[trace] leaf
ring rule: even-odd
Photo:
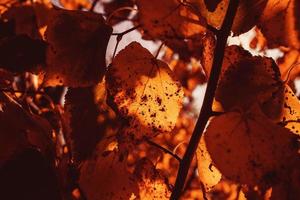
[[[145,159],[139,160],[133,174],[126,170],[126,158],[116,150],[107,150],[105,142],[101,142],[93,157],[82,165],[79,183],[81,187],[87,196],[88,199],[97,200],[126,199],[169,199],[170,195],[170,191],[165,181],[165,179],[149,160]]]
[[[87,198],[93,200],[101,200],[124,199],[135,199],[138,192],[138,188],[137,184],[134,179],[132,179],[131,175],[127,170],[125,161],[121,159],[116,151],[106,151],[102,152],[100,151],[98,155],[90,160],[84,162],[82,166],[80,171],[79,184],[81,188],[84,192]]]
[[[236,111],[228,112],[220,116],[213,118],[208,126],[204,136],[208,151],[210,154],[214,164],[224,176],[239,183],[251,186],[259,185],[264,187],[272,185],[277,183],[289,173],[290,166],[293,166],[294,160],[299,158],[298,154],[297,139],[289,130],[276,125],[265,116],[256,104],[246,112],[240,111]]]
[[[47,65],[45,77],[46,85],[54,86],[57,85],[64,85],[74,87],[82,87],[94,85],[100,81],[101,81],[105,72],[105,54],[108,41],[112,32],[112,28],[104,23],[105,22],[101,15],[89,12],[79,11],[53,10],[50,17],[52,19],[49,23],[46,32],[46,36],[47,40],[50,45],[47,51]]]
[[[15,25],[15,33],[18,35],[26,35],[33,39],[38,39],[42,38],[38,30],[37,17],[35,13],[34,7],[30,5],[25,5],[23,6],[15,6],[11,7],[5,12],[1,15],[1,19],[4,21],[13,21]]]
[[[138,139],[145,137],[150,138],[155,136],[160,133],[171,131],[174,127],[181,108],[183,93],[182,88],[177,80],[176,81],[172,72],[167,65],[161,61],[154,58],[149,51],[136,42],[132,42],[116,56],[109,68],[106,78],[109,95],[113,98],[113,103],[116,105],[118,113],[122,118],[128,121],[128,133]]]
[[[52,142],[50,138],[51,134],[51,127],[46,120],[38,116],[30,114],[27,112],[6,93],[0,93],[0,153],[0,166],[8,160],[13,155],[17,152],[21,152],[27,147],[33,146],[39,148],[40,151],[45,154],[51,153],[53,147]]]
[[[176,0],[166,0],[162,1],[158,0],[151,1],[145,0],[138,0],[137,5],[139,10],[138,17],[139,23],[142,27],[143,33],[143,38],[148,39],[154,40],[158,39],[163,41],[168,46],[178,53],[185,59],[186,59],[192,56],[198,57],[201,56],[202,42],[203,37],[205,34],[206,30],[204,21],[197,16],[192,8],[185,6],[181,3]]]
[[[46,50],[46,43],[41,40],[37,40],[33,39],[28,36],[24,35],[19,35],[17,36],[7,37],[1,40],[0,41],[0,67],[5,69],[11,72],[18,73],[22,73],[26,71],[37,73],[39,69],[38,65],[45,64],[46,60],[45,56]]]
[[[299,23],[300,9],[300,5],[299,1],[295,0],[290,0],[287,7],[271,17],[268,18],[260,23],[259,27],[264,35],[267,39],[267,43],[269,48],[274,48],[280,46],[292,47],[298,49],[300,48],[300,43],[299,34],[300,28]]]
[[[198,169],[199,178],[201,182],[204,186],[206,191],[208,191],[212,189],[216,184],[218,184],[222,177],[222,175],[218,169],[213,165],[213,162],[209,153],[207,149],[205,141],[203,136],[202,136],[196,152],[198,166],[197,170]]]
[[[36,200],[40,199],[47,200],[61,200],[60,194],[61,195],[58,182],[56,178],[56,174],[50,161],[46,159],[42,153],[36,149],[30,148],[26,148],[24,151],[20,152],[12,158],[0,168],[0,190],[2,199],[27,199]]]
[[[275,110],[281,111],[277,113],[272,116],[274,120],[290,130],[292,132],[298,135],[300,135],[300,104],[299,100],[288,85],[285,85],[284,89],[283,90],[283,94],[278,94],[276,98],[275,102],[280,102],[276,105],[272,104],[269,106],[269,110],[266,111],[266,113],[270,110],[275,108]],[[277,110],[276,107],[280,107]]]
[[[91,6],[91,1],[85,0],[58,0],[61,5],[62,5],[64,9],[71,10],[83,10],[84,8],[88,10]]]
[[[225,111],[229,110],[237,106],[246,109],[255,102],[257,102],[261,105],[270,99],[274,93],[281,89],[282,83],[279,70],[276,64],[273,60],[269,58],[257,57],[251,57],[247,58],[247,57],[240,60],[236,61],[231,65],[226,70],[222,75],[217,88],[215,97],[217,101],[221,103]]]
[[[256,25],[267,20],[278,13],[285,10],[290,0],[241,0],[238,8],[237,13],[234,19],[232,30],[233,30],[234,34],[238,35],[242,33],[246,32]],[[209,7],[206,0],[192,0],[191,5],[196,7],[196,8],[207,21],[207,23],[216,28],[219,29],[221,28],[227,9],[230,0],[221,0],[216,1],[217,5],[215,9],[213,10]]]
[[[171,195],[171,192],[169,187],[167,183],[166,182],[166,178],[157,170],[156,169],[152,162],[146,158],[143,158],[137,162],[136,167],[134,172],[134,176],[137,180],[138,185],[139,189],[139,195],[140,199],[162,200],[169,200]]]

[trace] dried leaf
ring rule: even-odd
[[[136,42],[133,42],[119,53],[113,61],[106,76],[107,82],[107,88],[113,100],[114,104],[116,104],[119,115],[124,119],[128,121],[129,126],[127,130],[129,133],[139,139],[146,137],[151,138],[162,132],[169,132],[174,128],[181,106],[183,94],[182,88],[178,82],[176,81],[172,72],[167,65],[161,61],[154,58],[149,51]]]
[[[47,41],[48,41],[50,45],[47,52],[47,65],[45,79],[46,85],[65,85],[73,87],[81,87],[94,85],[102,79],[105,71],[105,54],[107,45],[112,29],[110,26],[106,25],[101,15],[89,12],[79,11],[52,10],[51,16],[51,20],[48,25],[46,32]]]

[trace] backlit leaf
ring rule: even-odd
[[[205,34],[206,30],[205,26],[205,22],[195,14],[195,11],[191,7],[183,5],[176,0],[163,0],[165,1],[157,0],[152,1],[144,0],[138,0],[137,5],[139,10],[138,17],[139,23],[142,27],[143,33],[143,38],[148,39],[159,39],[165,42],[164,43],[184,57],[196,56],[197,57],[201,56],[202,40]]]
[[[289,168],[294,159],[297,159],[297,141],[294,135],[286,129],[275,124],[266,117],[260,110],[259,106],[253,106],[248,112],[238,111],[229,112],[212,119],[204,135],[205,141],[209,152],[215,165],[224,176],[240,183],[244,183],[252,186],[257,185],[270,185],[274,184],[285,176],[284,174],[289,172]]]
[[[250,58],[245,58],[238,61],[235,60],[233,64],[229,65],[228,69],[223,73],[218,85],[215,98],[220,102],[225,110],[228,110],[236,106],[246,108],[255,102],[259,102],[259,104],[262,104],[270,99],[274,93],[281,89],[282,83],[279,70],[277,66],[273,60],[269,58],[257,57],[248,57]]]
[[[110,26],[106,25],[101,15],[89,12],[79,11],[52,10],[50,23],[48,25],[46,32],[46,36],[47,40],[50,45],[47,52],[47,65],[45,79],[46,85],[65,85],[75,87],[82,86],[80,87],[94,85],[102,79],[105,71],[105,54],[107,45],[112,29]]]
[[[171,131],[175,125],[181,106],[183,94],[182,88],[177,80],[176,81],[172,72],[167,65],[161,61],[154,58],[148,50],[144,48],[137,42],[134,42],[130,44],[115,57],[106,77],[108,91],[117,107],[120,116],[127,120],[129,125],[127,131],[132,135],[140,139],[143,137],[153,137],[160,133]]]
[[[206,146],[204,138],[202,136],[196,152],[198,164],[198,168],[199,178],[202,183],[207,191],[209,190],[217,184],[221,179],[222,175],[218,169],[213,165],[213,162],[209,153]]]

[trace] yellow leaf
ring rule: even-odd
[[[139,139],[143,137],[153,137],[160,133],[171,131],[174,127],[181,108],[183,93],[182,88],[178,81],[176,81],[172,72],[169,68],[168,65],[161,61],[154,58],[148,50],[144,48],[137,42],[133,42],[120,52],[113,61],[106,76],[108,92],[113,98],[113,102],[117,107],[119,113],[129,124],[127,130],[127,132]]]

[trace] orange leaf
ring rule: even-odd
[[[174,128],[181,106],[183,91],[178,81],[176,81],[172,72],[169,68],[168,65],[161,61],[154,58],[149,51],[136,42],[132,42],[115,57],[106,77],[107,81],[107,86],[109,93],[113,98],[113,102],[117,107],[119,113],[124,119],[128,120],[127,132],[139,139],[143,137],[153,137],[162,132],[169,132]]]

